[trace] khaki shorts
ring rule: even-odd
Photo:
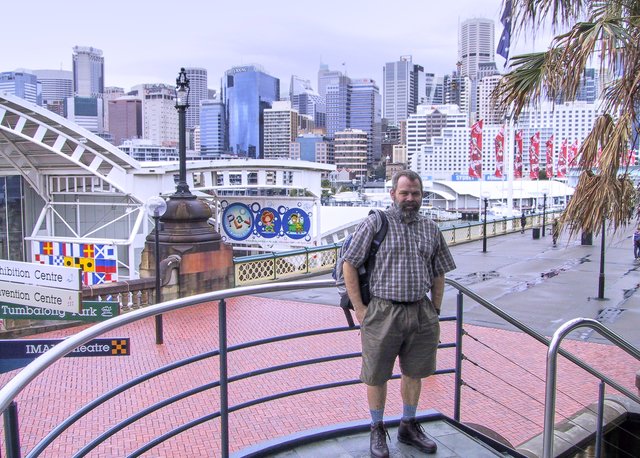
[[[391,378],[396,357],[399,357],[401,373],[412,378],[423,378],[433,374],[436,367],[436,354],[440,334],[439,317],[429,298],[410,304],[395,304],[390,301],[374,297],[369,304],[361,328],[362,354],[362,366],[360,378],[363,383],[373,386],[381,385]]]

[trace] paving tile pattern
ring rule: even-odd
[[[156,345],[153,318],[133,324],[105,337],[131,337],[131,357],[65,358],[38,377],[17,399],[19,413],[22,452],[26,453],[50,430],[86,403],[123,382],[174,361],[218,348],[218,310],[215,302],[164,315],[164,345]],[[465,330],[474,338],[464,337],[463,351],[468,360],[463,363],[463,378],[466,384],[462,391],[462,422],[485,424],[516,446],[542,430],[546,347],[519,332],[466,325]],[[357,385],[293,396],[231,413],[229,435],[232,452],[274,438],[327,425],[368,418],[364,385]],[[108,401],[64,432],[41,456],[54,457],[71,456],[95,437],[141,409],[189,389],[218,380],[220,367],[216,357],[195,363],[142,384]],[[256,297],[243,297],[228,301],[228,339],[230,345],[277,335],[346,324],[341,310],[331,306]],[[94,457],[120,457],[132,452],[153,438],[187,422],[219,410],[219,390],[215,388],[182,400],[147,416],[110,437],[88,455]],[[249,371],[297,360],[359,351],[359,336],[356,330],[334,334],[293,340],[232,352],[229,357],[229,373],[232,377]],[[277,392],[359,377],[360,361],[356,358],[287,370],[231,383],[229,395],[230,406]],[[144,454],[151,457],[220,457],[220,420],[215,418],[170,439]],[[563,346],[627,387],[633,390],[637,365],[625,352],[610,345],[567,340]],[[597,399],[597,381],[570,362],[560,361],[556,421],[569,416]],[[425,380],[419,410],[435,409],[453,416],[453,375],[442,375]],[[391,381],[386,413],[393,416],[402,412],[398,381]],[[454,352],[451,348],[439,351],[439,368],[453,367]],[[453,323],[443,323],[442,342],[451,342],[454,335]],[[82,328],[51,332],[37,336],[42,338],[65,337]],[[10,379],[16,371],[0,375],[0,385]]]

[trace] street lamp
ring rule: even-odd
[[[164,199],[159,196],[153,196],[147,201],[146,205],[147,213],[153,217],[155,226],[154,233],[155,231],[155,304],[162,302],[161,295],[160,260],[159,231],[159,218],[165,213],[167,208],[167,204]],[[155,315],[156,344],[163,344],[163,328],[162,315]]]
[[[546,191],[543,195],[543,207],[542,226],[542,235],[544,238],[545,234],[546,214],[546,206],[547,196]]]
[[[483,248],[482,252],[485,253],[487,252],[487,215],[488,201],[488,197],[485,193],[483,196],[484,207],[483,228]]]
[[[176,102],[175,107],[178,111],[179,119],[179,140],[178,144],[179,150],[179,179],[174,197],[190,197],[191,195],[186,179],[186,111],[189,106],[188,99],[190,90],[189,79],[187,78],[185,68],[181,68],[176,82]]]

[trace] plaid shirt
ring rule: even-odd
[[[402,222],[400,209],[394,204],[386,212],[389,224],[387,234],[379,249],[371,279],[371,295],[384,299],[405,302],[419,301],[430,291],[433,278],[440,276],[456,268],[455,263],[437,224],[430,219],[419,215],[408,223]],[[380,226],[378,215],[370,215],[357,227],[344,259],[357,268],[363,264],[374,236]]]

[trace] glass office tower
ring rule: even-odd
[[[263,116],[264,110],[272,107],[273,102],[279,100],[280,93],[279,80],[265,73],[263,69],[256,65],[234,67],[225,73],[222,83],[222,95],[226,110],[228,146],[231,151],[240,157],[263,158],[264,125]]]

